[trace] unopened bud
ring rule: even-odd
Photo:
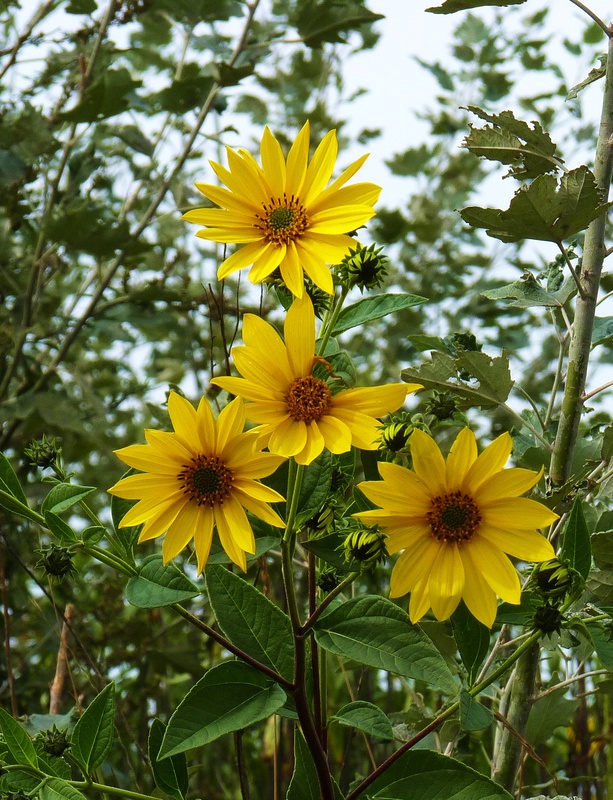
[[[367,569],[371,568],[384,561],[388,555],[386,544],[386,536],[376,528],[363,528],[352,532],[347,535],[343,543],[345,558],[346,562],[358,562],[363,568]]]

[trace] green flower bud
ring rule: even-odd
[[[409,415],[402,413],[397,417],[393,418],[388,422],[380,426],[379,445],[379,449],[393,455],[409,452],[408,445],[410,437],[414,427]]]
[[[308,520],[303,526],[303,530],[308,532],[309,539],[318,538],[325,535],[331,531],[335,523],[335,510],[333,506],[326,506],[320,511]]]
[[[29,446],[24,449],[24,453],[30,460],[31,466],[37,466],[42,468],[53,467],[61,454],[61,448],[58,447],[57,440],[53,438],[48,439],[44,433],[40,440],[34,440]]]
[[[337,587],[339,583],[339,580],[335,570],[331,569],[322,572],[317,580],[317,585],[323,592],[328,593]]]
[[[544,634],[560,633],[562,622],[565,620],[558,608],[550,603],[546,603],[535,610],[533,628],[540,631]]]
[[[366,248],[358,243],[355,250],[351,249],[337,268],[338,275],[342,283],[348,288],[356,286],[362,290],[375,288],[379,287],[388,274],[387,266],[389,262],[388,258],[381,254],[382,248],[376,248],[374,244]]]
[[[40,733],[36,738],[42,743],[43,749],[46,753],[52,756],[61,757],[66,750],[70,747],[70,740],[65,731],[58,730],[54,723],[53,728]]]
[[[440,421],[452,418],[459,409],[459,398],[456,396],[446,391],[442,391],[434,390],[425,407],[425,415],[431,414]]]
[[[38,552],[42,555],[36,566],[43,569],[46,575],[60,580],[67,575],[76,574],[77,571],[73,564],[73,552],[66,548],[59,546],[53,545]]]
[[[386,544],[386,536],[376,528],[363,528],[350,532],[346,537],[342,545],[344,550],[345,559],[348,563],[357,562],[365,569],[369,569],[385,561],[388,555]]]
[[[571,590],[573,583],[573,573],[566,565],[557,559],[553,559],[548,561],[536,564],[533,569],[531,574],[532,580],[536,585],[539,594],[544,598],[559,598],[563,597]]]

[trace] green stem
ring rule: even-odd
[[[585,237],[582,266],[579,281],[583,293],[578,297],[569,350],[569,361],[558,429],[551,462],[551,479],[555,485],[561,485],[569,478],[572,467],[572,460],[584,403],[583,394],[585,389],[598,291],[605,252],[605,230],[607,215],[606,211],[589,225]],[[613,168],[613,39],[610,37],[600,126],[595,159],[594,174],[597,186],[603,202],[607,201]]]
[[[447,719],[459,709],[461,701],[457,700],[440,714],[417,734],[399,748],[351,792],[347,795],[346,800],[355,800],[382,774],[401,756],[438,727]],[[541,637],[541,631],[535,631],[513,654],[486,678],[468,691],[471,696],[475,696],[489,686],[510,669],[520,657],[524,653]]]
[[[129,577],[138,576],[138,570],[130,564],[112,553],[92,544],[85,543],[80,546],[87,554],[95,558],[99,561]]]
[[[332,601],[335,598],[356,579],[361,574],[358,572],[352,572],[344,579],[326,596],[315,610],[311,614],[304,624],[301,629],[302,634],[306,633],[310,629],[321,614]]]
[[[67,780],[66,783],[77,789],[92,790],[133,800],[160,800],[153,796],[118,787],[110,786],[92,781],[75,781]],[[38,769],[24,764],[12,764],[10,765],[3,765],[3,771],[9,772],[14,771],[25,772],[37,778],[41,778],[41,789],[51,777]]]
[[[318,346],[316,355],[322,355],[324,352],[333,331],[348,292],[347,287],[342,287],[339,297],[334,306],[331,316],[326,318],[322,327],[319,345]]]

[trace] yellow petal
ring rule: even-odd
[[[312,218],[309,227],[309,233],[314,234],[344,234],[358,229],[375,215],[375,210],[368,206],[345,206],[338,208],[334,208],[322,211]]]
[[[285,191],[286,173],[285,159],[278,141],[273,135],[267,125],[264,131],[261,143],[261,160],[263,169],[272,188],[274,197],[282,198]]]
[[[163,452],[159,452],[149,445],[142,445],[132,445],[114,451],[115,455],[128,466],[141,471],[167,475],[176,475],[178,466],[180,465],[177,459]]]
[[[497,600],[496,595],[485,579],[473,560],[470,547],[462,547],[461,556],[465,574],[465,583],[462,597],[470,613],[483,624],[491,628],[495,620],[497,612]]]
[[[232,491],[240,490],[240,492],[263,502],[284,502],[285,498],[275,490],[254,480],[243,478],[234,478]]]
[[[324,188],[330,179],[333,171],[338,151],[338,146],[335,130],[327,133],[316,149],[312,159],[307,169],[305,179],[300,193],[304,204],[308,206]]]
[[[307,438],[306,426],[304,422],[289,418],[278,425],[272,430],[268,445],[269,450],[274,453],[288,458],[294,456],[303,450],[306,444]]]
[[[485,538],[505,553],[519,559],[529,562],[537,562],[549,560],[555,557],[555,553],[551,544],[545,537],[533,530],[517,530],[501,529],[482,523],[479,527],[478,536]]]
[[[517,572],[506,555],[497,547],[481,536],[476,536],[464,547],[470,550],[470,555],[475,566],[481,573],[491,588],[506,602],[516,604],[520,602],[521,588]]]
[[[475,492],[475,500],[478,504],[487,503],[498,499],[516,497],[523,494],[533,487],[539,480],[542,472],[518,468],[503,469],[484,481]]]
[[[195,444],[194,439],[194,435],[198,427],[197,414],[190,402],[176,392],[171,391],[168,398],[168,410],[174,431],[178,438],[188,450],[193,450]]]
[[[177,475],[141,474],[124,477],[107,491],[111,494],[121,498],[130,500],[159,498],[161,495],[170,493],[178,487]]]
[[[217,275],[218,279],[222,280],[237,271],[251,265],[264,253],[268,251],[269,245],[259,237],[259,240],[253,241],[236,251],[223,261],[218,270]]]
[[[194,535],[194,546],[197,558],[197,566],[198,574],[202,573],[208,560],[212,542],[214,521],[214,513],[212,508],[203,507],[199,507],[197,520]]]
[[[279,366],[282,375],[290,379],[294,376],[289,367],[289,361],[286,346],[274,327],[256,315],[246,314],[243,318],[243,339],[247,347],[251,348],[251,352],[255,351],[268,357],[274,364]],[[282,390],[285,391],[285,385]]]
[[[190,503],[186,503],[179,512],[174,521],[169,527],[163,542],[162,553],[164,564],[166,564],[180,553],[187,545],[192,540],[196,523],[198,516],[198,506]]]
[[[492,442],[478,457],[471,467],[466,476],[464,486],[468,493],[474,494],[482,483],[496,473],[503,469],[510,455],[512,448],[512,441],[511,437],[508,433],[504,433]]]
[[[457,545],[453,543],[448,543],[439,550],[439,554],[432,566],[432,571],[430,577],[430,601],[435,617],[440,621],[447,619],[458,606],[464,586],[465,580],[464,570]]]
[[[267,388],[270,400],[278,400],[283,398],[292,380],[292,375],[288,363],[287,356],[276,360],[258,348],[236,347],[232,352],[236,368],[242,376],[256,386]]]
[[[477,448],[476,438],[474,434],[467,426],[460,431],[451,447],[446,463],[447,486],[450,490],[461,489],[466,474],[477,458],[478,453]]]
[[[428,486],[434,497],[446,493],[446,466],[441,452],[433,438],[419,429],[415,429],[411,434],[410,447],[413,460],[413,469],[422,483]]]
[[[204,196],[220,207],[235,211],[254,214],[259,208],[259,206],[249,201],[246,197],[237,195],[222,187],[211,184],[197,182],[195,186]]]
[[[325,261],[319,254],[316,248],[313,248],[312,243],[306,243],[302,238],[295,241],[299,259],[303,268],[306,273],[316,286],[327,293],[334,294],[334,286],[332,276],[330,270]]]
[[[260,243],[262,240],[262,235],[260,231],[240,226],[236,226],[231,228],[213,227],[204,228],[196,232],[196,236],[207,241],[228,244],[235,244]],[[218,272],[218,278],[223,269],[223,277],[227,276],[228,271],[222,266]]]
[[[286,165],[286,190],[288,197],[294,196],[298,197],[301,191],[306,172],[309,151],[310,131],[309,121],[307,121],[296,138],[288,154]]]
[[[281,528],[285,528],[285,523],[279,515],[267,504],[248,495],[244,495],[241,491],[237,491],[236,497],[248,511],[272,526]]]
[[[269,243],[266,248],[254,262],[249,274],[249,280],[255,284],[260,283],[272,273],[281,263],[285,258],[287,250],[285,244],[277,245]]]
[[[416,540],[397,560],[392,573],[390,585],[390,597],[399,597],[413,590],[420,583],[428,580],[434,563],[438,556],[441,545],[430,537],[421,537]]]
[[[209,403],[207,399],[203,396],[199,403],[197,411],[197,431],[204,454],[209,455],[213,453],[216,445],[216,422]]]
[[[316,338],[314,309],[309,296],[305,294],[302,298],[294,300],[287,313],[284,330],[287,354],[290,366],[290,372],[293,378],[303,377],[311,374],[315,350],[315,342]]]
[[[356,242],[353,238],[345,234],[336,235],[319,233],[313,233],[305,232],[300,238],[300,245],[316,253],[328,264],[339,264],[342,260],[349,252],[350,248],[355,248]]]
[[[426,578],[418,583],[411,591],[409,606],[409,616],[412,623],[415,624],[425,615],[430,608],[430,591],[429,580]]]
[[[333,416],[345,424],[351,432],[352,438],[352,444],[360,449],[371,450],[377,449],[378,445],[379,429],[379,424],[377,420],[358,411],[343,407],[335,407],[334,404],[330,410],[329,416]]]
[[[145,500],[141,500],[137,503],[124,515],[119,526],[121,528],[136,526],[141,524],[150,518],[157,517],[169,508],[175,509],[175,516],[185,501],[183,492],[180,489],[166,495],[160,495],[156,498],[149,498]]]
[[[337,190],[329,191],[330,187],[320,194],[314,202],[309,207],[308,211],[311,218],[316,219],[318,214],[323,211],[335,208],[350,206],[369,206],[372,210],[372,205],[376,202],[381,192],[381,187],[371,183],[362,182]]]
[[[361,388],[352,388],[341,391],[333,397],[333,408],[348,408],[373,417],[381,417],[400,408],[403,404],[407,395],[408,385],[403,383],[385,385]]]
[[[324,448],[324,438],[320,432],[316,422],[313,420],[310,424],[306,425],[306,432],[307,434],[305,446],[300,452],[295,455],[295,459],[298,464],[307,465],[313,461],[320,455]]]
[[[280,263],[279,268],[283,279],[291,293],[298,298],[302,297],[304,289],[304,277],[302,267],[299,260],[295,244],[291,240],[287,248],[284,260]]]
[[[406,468],[396,464],[388,462],[378,462],[378,469],[381,476],[396,493],[400,497],[404,497],[411,503],[417,503],[421,506],[430,503],[432,498],[432,494],[428,486],[421,481],[414,472]]]
[[[242,432],[245,424],[245,416],[244,405],[241,398],[235,398],[233,401],[223,408],[219,415],[217,422],[217,452],[223,461],[224,449],[230,440],[238,434]]]
[[[480,508],[484,522],[500,529],[521,530],[542,528],[547,526],[558,519],[558,515],[539,502],[527,498],[519,497],[517,498],[505,498],[480,504]]]
[[[340,420],[330,415],[326,415],[317,422],[320,431],[324,439],[326,449],[335,454],[345,453],[351,449],[351,443],[352,439],[351,432],[346,424]]]

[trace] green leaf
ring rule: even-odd
[[[206,584],[211,606],[221,630],[230,641],[256,659],[289,680],[293,680],[294,662],[294,651],[292,630],[289,617],[253,586],[224,567],[210,564],[205,569]]]
[[[62,518],[50,511],[46,511],[44,516],[47,527],[63,544],[67,544],[69,545],[78,541],[78,537],[74,531]]]
[[[182,70],[180,78],[173,80],[171,85],[163,89],[151,98],[163,110],[172,113],[183,114],[191,110],[202,106],[214,85],[214,78],[209,74],[204,74],[201,64],[187,63]]]
[[[592,172],[584,165],[563,175],[559,185],[554,175],[540,175],[528,186],[522,186],[516,193],[506,211],[491,208],[467,207],[459,212],[466,223],[478,228],[485,228],[488,235],[506,242],[513,242],[529,239],[548,241],[559,243],[581,231],[610,207],[611,203],[603,203]]]
[[[481,129],[472,128],[462,145],[478,156],[513,166],[508,174],[518,179],[534,178],[541,174],[555,170],[561,165],[561,159],[555,157],[556,147],[549,135],[541,126],[539,122],[533,122],[532,126],[521,120],[517,120],[511,111],[505,111],[492,115],[475,106],[468,106],[468,110],[485,121],[492,123],[493,127],[487,126]]]
[[[159,719],[154,719],[151,725],[148,742],[148,754],[156,786],[164,792],[177,800],[182,800],[187,793],[189,781],[186,756],[182,753],[161,761],[157,760],[162,743],[166,727]]]
[[[170,718],[158,757],[164,759],[193,748],[205,745],[227,733],[245,728],[268,717],[280,708],[286,702],[286,694],[279,686],[266,679],[261,673],[245,664],[235,661],[225,661],[208,671],[190,690]]]
[[[9,772],[0,775],[0,791],[4,794],[10,794],[14,792],[21,792],[29,794],[34,794],[36,790],[40,785],[40,777],[36,777],[24,771],[14,769]],[[0,749],[0,755],[5,755]]]
[[[115,687],[112,681],[96,696],[76,723],[71,738],[71,754],[83,769],[86,775],[90,775],[104,760],[112,744],[114,732],[115,704]]]
[[[42,800],[86,800],[85,796],[77,789],[65,780],[57,777],[50,777],[44,781],[38,796]]]
[[[510,6],[523,4],[527,0],[446,0],[441,6],[426,8],[425,11],[437,14],[449,14],[473,8],[478,8],[486,6],[506,7]]]
[[[294,771],[287,792],[286,800],[320,800],[321,792],[316,769],[310,752],[303,735],[297,726],[294,735]]]
[[[613,568],[613,529],[606,531],[600,531],[593,534],[590,542],[595,565],[601,569]]]
[[[8,491],[4,482],[0,480],[0,506],[13,513],[27,518],[40,524],[44,524],[44,517],[36,513],[25,504],[15,498],[12,492]]]
[[[256,560],[271,549],[279,546],[280,535],[263,536],[259,536],[255,539],[256,549],[256,554],[246,553],[247,563]],[[217,543],[214,538],[210,556],[209,555],[208,564],[222,564],[226,565],[234,563],[229,557],[218,542]],[[254,520],[253,525],[254,531],[260,525],[260,520]],[[266,527],[266,523],[261,523],[262,529],[275,530],[270,526]]]
[[[385,741],[390,741],[394,739],[392,725],[389,719],[383,711],[372,703],[364,701],[354,701],[344,706],[330,717],[330,721],[335,721],[343,725],[356,728],[370,735]]]
[[[97,8],[96,0],[71,0],[65,9],[66,13],[78,15],[85,14],[91,14],[95,12]]]
[[[587,86],[605,76],[606,72],[607,56],[606,54],[601,54],[598,58],[600,63],[598,67],[592,68],[585,79],[571,88],[566,98],[568,100],[576,98],[581,90]]]
[[[354,327],[361,326],[373,320],[381,318],[395,312],[426,303],[428,298],[409,294],[382,294],[364,298],[342,310],[332,332],[333,337]]]
[[[134,548],[137,542],[142,525],[120,528],[120,522],[137,501],[123,499],[113,495],[111,498],[111,513],[113,524],[115,530],[114,543],[119,545],[121,549],[132,565],[134,565]],[[122,475],[122,479],[133,474],[137,474],[136,470],[131,469]]]
[[[17,764],[29,765],[36,768],[38,765],[38,761],[34,745],[32,741],[22,726],[0,706],[0,731],[11,755]]]
[[[330,564],[341,569],[346,569],[348,565],[345,559],[342,546],[347,533],[334,531],[324,536],[301,542],[301,547]]]
[[[451,617],[454,638],[458,647],[462,662],[468,674],[469,686],[475,682],[480,668],[489,650],[490,630],[473,616],[462,601]]]
[[[43,515],[47,510],[57,515],[61,514],[96,490],[96,487],[80,486],[67,483],[62,483],[54,486],[44,500],[41,509]]]
[[[420,383],[427,389],[435,389],[449,391],[463,398],[465,406],[486,408],[495,407],[506,401],[513,385],[510,373],[508,356],[493,357],[481,352],[463,351],[455,358],[443,353],[434,352],[430,361],[419,366],[402,370],[401,376],[403,381]],[[457,376],[459,372],[468,373],[480,382],[478,386],[462,380]]]
[[[365,794],[358,795],[361,800],[429,800],[512,800],[512,796],[504,789],[482,774],[454,759],[429,750],[420,749],[415,751],[409,751],[401,756],[378,778],[368,788]]]
[[[521,308],[538,307],[554,307],[561,308],[576,290],[576,285],[573,278],[568,279],[558,291],[552,292],[545,290],[529,272],[519,280],[503,286],[481,292],[482,296],[491,299],[509,299],[514,301],[506,304],[511,307]]]
[[[170,562],[165,567],[161,556],[156,554],[146,558],[140,567],[138,576],[131,577],[126,587],[126,598],[130,604],[140,608],[158,608],[187,600],[201,593],[199,588],[190,581],[174,562]]]
[[[301,526],[321,510],[329,496],[332,477],[332,456],[329,451],[325,451],[305,469],[303,482],[300,493],[297,517],[297,525]]]
[[[352,599],[322,615],[315,624],[315,637],[318,644],[326,650],[369,666],[426,682],[452,694],[456,693],[458,687],[441,654],[419,627],[410,623],[407,613],[385,598],[371,595]]]
[[[21,503],[27,506],[28,504],[27,498],[21,486],[20,482],[9,461],[4,454],[0,453],[0,486],[4,489]]]
[[[492,711],[481,704],[466,691],[462,689],[460,695],[460,721],[462,730],[467,731],[481,730],[488,727],[493,722],[494,718]]]
[[[135,96],[135,89],[142,85],[142,81],[133,79],[129,71],[125,68],[102,70],[86,87],[81,100],[72,109],[58,114],[57,118],[62,121],[78,123],[83,122],[95,122],[111,117],[128,110]]]
[[[328,0],[305,0],[299,4],[297,13],[294,23],[305,45],[312,48],[320,48],[324,42],[346,42],[346,34],[366,24],[370,24],[383,17],[383,15],[374,13],[365,7],[357,0],[336,0],[332,2]]]
[[[106,537],[107,531],[102,525],[92,525],[83,530],[81,537],[84,542],[88,544],[96,544]]]
[[[216,64],[217,81],[222,87],[238,85],[243,79],[253,74],[255,65],[251,63],[244,64],[240,66],[233,66],[223,63]]]
[[[592,345],[593,347],[613,339],[613,317],[603,317],[605,318],[595,317],[592,335]]]
[[[563,687],[538,699],[531,707],[526,729],[526,739],[534,746],[547,741],[557,727],[568,726],[580,702],[579,698],[566,699],[566,688]]]
[[[583,512],[581,499],[577,496],[574,502],[563,532],[561,550],[561,558],[566,561],[586,579],[590,571],[592,558],[591,553],[590,533],[589,533]]]

